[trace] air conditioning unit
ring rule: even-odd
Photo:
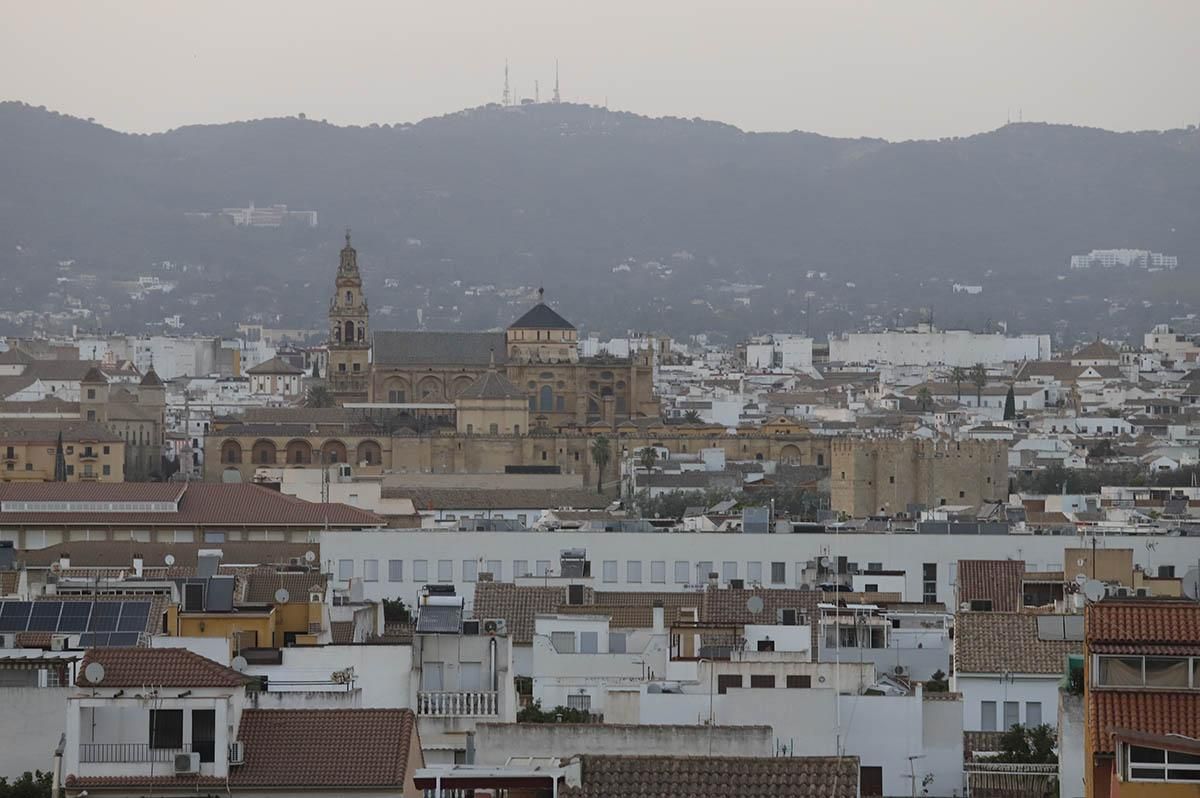
[[[197,751],[190,753],[182,753],[174,755],[174,773],[178,775],[183,774],[195,774],[199,772],[200,766],[200,755]]]
[[[235,741],[228,744],[228,763],[231,765],[239,765],[244,764],[245,747],[243,741]]]
[[[893,668],[893,675],[900,677],[904,677],[908,675],[908,670],[906,666],[898,665]]]
[[[491,635],[507,636],[507,624],[505,619],[488,619],[483,621],[482,630],[484,634]]]
[[[68,635],[59,634],[51,635],[50,644],[51,651],[58,652],[64,651],[66,649],[68,642]]]

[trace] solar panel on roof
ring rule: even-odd
[[[235,577],[214,577],[209,580],[205,607],[206,611],[231,611],[233,607],[233,600],[235,584]]]
[[[27,627],[32,604],[32,602],[6,601],[0,607],[0,631],[7,632],[25,631]]]
[[[27,629],[31,631],[52,632],[57,630],[63,602],[55,601],[41,601],[34,603]]]
[[[418,614],[416,629],[416,633],[437,633],[456,634],[461,631],[461,623],[462,607],[456,606],[425,605],[421,607]]]
[[[137,633],[123,632],[109,634],[108,646],[135,646],[139,641],[140,635]]]
[[[79,647],[84,648],[102,647],[108,645],[110,634],[106,632],[102,633],[88,632],[81,635],[79,641]]]
[[[121,614],[116,628],[118,632],[143,632],[147,625],[149,610],[150,606],[149,602],[122,602]]]
[[[92,603],[83,601],[63,602],[62,613],[59,620],[58,631],[63,633],[82,632],[87,631],[92,608]]]
[[[89,630],[95,632],[110,632],[116,630],[121,607],[119,602],[97,602],[94,606],[91,618]]]

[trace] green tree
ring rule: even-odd
[[[956,397],[958,402],[961,403],[962,395],[962,384],[967,377],[966,370],[959,366],[955,366],[951,371],[951,379],[955,382],[956,388]]]
[[[560,705],[548,711],[542,710],[540,701],[535,701],[519,711],[517,717],[517,723],[587,723],[590,719],[590,714],[585,710],[571,708]]]
[[[304,399],[304,406],[310,408],[328,408],[333,407],[337,404],[331,391],[325,385],[314,385],[309,388]]]
[[[650,471],[655,465],[658,458],[657,450],[652,446],[647,446],[638,451],[639,464],[645,469]]]
[[[946,673],[939,669],[932,674],[930,679],[924,682],[924,690],[927,692],[945,693],[949,691],[949,682]]]
[[[392,599],[385,598],[383,602],[384,618],[385,622],[392,623],[410,623],[412,619],[410,611],[406,606],[403,600],[398,598]]]
[[[10,783],[6,777],[0,777],[0,798],[51,798],[52,788],[52,773],[38,770],[34,773],[27,771],[18,779]]]
[[[1029,764],[1056,764],[1059,760],[1054,750],[1056,745],[1054,729],[1045,724],[1033,727],[1026,727],[1019,724],[1015,724],[1002,734],[1000,742],[1000,753],[989,760],[995,762]]]
[[[609,440],[606,436],[600,435],[592,441],[590,452],[593,461],[597,468],[597,487],[598,493],[603,493],[603,483],[604,471],[611,459],[612,452]]]
[[[928,386],[923,385],[917,390],[916,397],[919,408],[923,411],[928,410],[932,402],[932,394]]]
[[[687,410],[682,418],[688,424],[702,423],[701,417],[698,411],[694,409]]]
[[[981,363],[977,363],[969,370],[969,377],[976,390],[977,407],[981,406],[982,389],[987,385],[988,377],[986,367]]]
[[[1016,418],[1015,397],[1014,389],[1012,385],[1010,385],[1006,396],[1003,416],[1004,420],[1011,420]]]

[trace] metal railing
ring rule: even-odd
[[[172,748],[153,748],[147,743],[81,743],[80,748],[80,763],[173,763],[177,754],[190,753],[200,749],[191,746]]]
[[[499,714],[498,691],[422,691],[417,694],[417,714],[427,716],[457,717],[476,716],[495,716]]]

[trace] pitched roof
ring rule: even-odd
[[[855,798],[858,794],[858,757],[756,757],[614,756],[583,755],[581,759],[581,786],[560,791],[565,798],[707,798],[714,796],[737,796],[741,798]]]
[[[475,332],[441,332],[379,331],[373,335],[372,362],[380,366],[427,365],[488,365],[494,353],[496,364],[502,364],[506,359],[505,333]]]
[[[313,586],[320,589],[316,592],[325,593],[325,576],[319,573],[287,571],[277,572],[273,570],[267,571],[256,571],[246,576],[246,585],[245,604],[276,604],[275,594],[281,589],[287,590],[289,596],[287,604],[308,603],[310,590]]]
[[[184,648],[119,648],[97,648],[88,650],[81,663],[76,682],[80,687],[181,687],[204,688],[239,687],[246,683],[249,677]],[[91,662],[99,662],[104,668],[104,680],[94,685],[86,678],[86,669]]]
[[[1113,653],[1135,653],[1177,655],[1200,655],[1200,604],[1190,601],[1133,601],[1106,600],[1089,604],[1086,609],[1085,620],[1086,637],[1091,651]]]
[[[16,483],[0,484],[0,502],[15,501],[53,502],[58,501],[96,502],[177,502],[175,512],[148,512],[136,510],[65,512],[37,510],[0,510],[0,524],[96,525],[143,524],[151,526],[187,526],[208,525],[381,527],[385,521],[375,514],[344,504],[310,502],[253,484],[183,482],[175,483]]]
[[[543,302],[539,302],[509,326],[509,329],[540,329],[575,330],[576,328],[559,314]]]
[[[567,602],[567,591],[565,586],[519,586],[513,583],[497,582],[481,582],[476,585],[473,604],[475,617],[481,619],[504,619],[507,623],[508,633],[512,642],[518,644],[528,644],[532,642],[535,615],[555,612],[559,606]],[[590,588],[585,588],[585,594],[590,593]]]
[[[55,444],[60,431],[65,443],[89,442],[108,443],[122,442],[124,439],[112,433],[104,425],[94,421],[59,419],[0,419],[0,441],[11,443],[45,443],[51,445]]]
[[[1038,615],[1014,612],[959,612],[955,618],[955,668],[960,673],[1062,674],[1065,670],[1065,659],[1068,654],[1082,654],[1083,646],[1082,641],[1043,640],[1038,637]]]
[[[957,583],[960,601],[964,603],[977,600],[991,600],[993,612],[1014,612],[1020,609],[1023,603],[1021,593],[1025,564],[1023,560],[959,560],[957,572]]]
[[[1104,359],[1115,360],[1120,358],[1120,354],[1114,349],[1097,338],[1096,340],[1082,347],[1074,352],[1071,359],[1082,359],[1093,360]]]
[[[1088,721],[1095,734],[1094,751],[1098,753],[1114,753],[1113,730],[1128,730],[1158,735],[1174,734],[1200,738],[1200,692],[1160,692],[1141,690],[1088,690]]]
[[[653,607],[649,604],[642,606],[616,605],[574,605],[562,604],[554,612],[561,615],[595,615],[608,616],[610,627],[616,629],[645,629],[653,627]]]
[[[497,400],[514,399],[525,400],[526,394],[519,389],[506,377],[493,368],[489,368],[481,377],[458,393],[457,399],[466,399]]]
[[[796,609],[806,615],[811,628],[810,650],[814,656],[818,649],[819,625],[816,621],[819,603],[822,597],[821,591],[790,588],[730,589],[707,589],[701,594],[700,621],[711,624],[775,624],[778,609]],[[762,600],[762,610],[756,613],[750,611],[749,599],[756,596]]]
[[[146,387],[153,387],[162,386],[163,382],[156,372],[151,366],[142,378],[139,384]]]
[[[407,770],[411,752],[415,751],[421,765],[419,734],[414,713],[408,709],[245,709],[241,717],[237,738],[245,744],[245,764],[231,767],[230,784],[238,787],[291,788],[402,788],[414,775]]]
[[[354,631],[355,625],[353,621],[331,621],[330,626],[331,642],[336,645],[346,645],[353,644],[354,640]]]
[[[246,373],[252,375],[259,374],[276,375],[274,374],[293,375],[301,375],[306,372],[277,356],[246,370]]]

